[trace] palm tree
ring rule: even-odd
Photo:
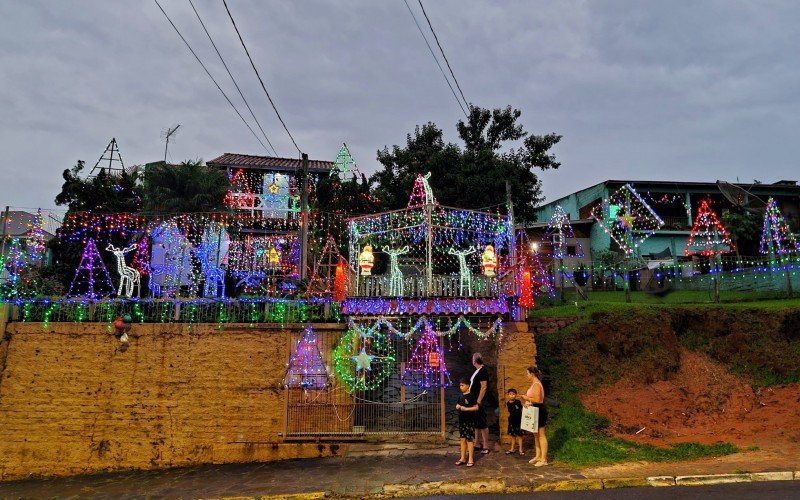
[[[227,209],[224,201],[224,197],[230,186],[226,173],[219,169],[209,167],[202,164],[202,160],[187,160],[175,165],[168,164],[161,162],[148,165],[144,173],[144,212],[176,213],[213,212]]]

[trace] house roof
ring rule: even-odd
[[[231,153],[226,153],[216,158],[205,163],[210,166],[224,168],[251,168],[268,170],[291,171],[300,170],[302,167],[302,160],[295,158],[286,158],[250,155]],[[309,159],[309,171],[316,173],[328,173],[333,166],[334,162],[330,161],[314,160]]]
[[[9,211],[8,216],[7,223],[5,227],[5,236],[9,238],[22,238],[30,236],[31,231],[30,227],[33,223],[36,215],[32,213],[23,211]],[[48,239],[54,235],[47,230],[43,230],[45,238]],[[0,215],[0,229],[2,229],[2,215]]]

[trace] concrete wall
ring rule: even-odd
[[[283,441],[285,398],[279,387],[290,352],[290,336],[300,331],[299,326],[253,328],[227,324],[222,332],[213,325],[134,325],[130,346],[125,352],[104,324],[50,323],[46,332],[40,324],[13,323],[8,325],[0,349],[0,479],[22,478],[31,475],[64,475],[133,468],[144,469],[211,463],[265,461],[288,458],[326,456],[342,451],[337,445],[292,443]],[[319,329],[342,329],[341,325],[314,325]]]

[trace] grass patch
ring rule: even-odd
[[[709,445],[704,445],[697,443],[680,443],[666,448],[656,447],[651,445],[635,443],[621,439],[602,436],[575,437],[567,441],[559,451],[557,459],[570,467],[583,467],[614,464],[619,462],[640,461],[656,462],[687,461],[705,457],[727,455],[739,451],[735,445],[728,443],[721,443]]]

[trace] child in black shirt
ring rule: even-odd
[[[460,452],[460,458],[455,465],[465,465],[471,468],[474,464],[474,447],[475,425],[474,415],[479,407],[474,397],[469,393],[470,383],[468,379],[461,379],[459,385],[461,392],[456,408],[459,414]]]
[[[515,444],[518,443],[519,454],[524,456],[523,445],[523,432],[521,429],[522,405],[521,401],[517,399],[517,393],[516,389],[512,388],[508,390],[506,403],[509,414],[508,421],[508,433],[511,438],[511,446],[510,450],[506,451],[506,454],[512,454],[515,450]]]

